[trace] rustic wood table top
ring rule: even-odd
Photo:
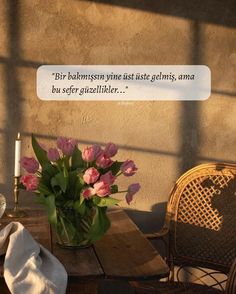
[[[76,277],[80,280],[93,279],[93,280],[106,278],[111,279],[133,280],[152,279],[159,279],[168,275],[169,269],[165,262],[156,250],[145,237],[134,223],[122,209],[115,209],[107,212],[111,222],[111,227],[101,240],[97,241],[95,245],[88,248],[72,250],[60,248],[51,236],[51,231],[44,211],[36,210],[27,210],[27,216],[20,219],[13,219],[5,217],[1,219],[1,228],[12,221],[20,221],[30,232],[37,241],[52,252],[61,262],[64,266],[67,272],[69,277]],[[0,277],[3,273],[3,268],[4,256],[0,258]]]

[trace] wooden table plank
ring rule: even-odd
[[[54,241],[51,245],[51,236],[50,227],[45,211],[41,210],[26,210],[26,216],[20,219],[10,218],[4,216],[1,220],[1,225],[0,229],[7,225],[9,223],[13,221],[18,221],[22,223],[29,231],[37,242],[41,244],[53,253],[61,262],[64,266],[69,276],[74,276],[86,278],[89,277],[102,277],[104,273],[98,261],[94,251],[93,247],[84,249],[76,250],[72,250],[60,248]],[[0,277],[3,273],[3,266],[4,258],[3,255],[0,259]]]
[[[64,266],[69,276],[75,276],[82,279],[83,278],[101,278],[105,275],[98,261],[94,251],[93,247],[72,250],[70,249],[63,249],[53,242],[53,248],[52,252]]]
[[[108,215],[111,221],[111,227],[101,240],[98,241],[94,246],[96,252],[107,278],[111,278],[115,279],[118,278],[134,280],[143,279],[159,278],[167,276],[169,272],[169,268],[168,267],[162,258],[152,245],[145,237],[123,210],[118,209],[108,212]]]
[[[67,270],[69,277],[76,277],[80,280],[87,279],[94,279],[106,277],[109,278],[115,278],[135,280],[150,278],[159,278],[167,275],[169,271],[168,267],[158,253],[151,244],[143,235],[137,227],[131,220],[124,211],[120,209],[108,212],[110,218],[112,223],[111,227],[104,237],[96,243],[94,247],[83,249],[74,250],[64,249],[53,243],[51,249],[50,238],[50,228],[45,212],[34,210],[27,211],[27,217],[20,219],[20,221],[32,234],[35,239],[44,246],[51,250],[56,257],[60,260]],[[12,221],[17,221],[14,219],[10,219],[5,217],[1,220],[3,226]],[[3,256],[0,260],[0,275],[3,273]]]

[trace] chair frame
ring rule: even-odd
[[[228,177],[232,177],[233,181],[236,180],[236,164],[220,163],[210,163],[199,165],[191,169],[182,175],[176,182],[170,193],[170,197],[168,202],[167,209],[164,226],[158,233],[146,234],[146,238],[153,239],[160,238],[164,241],[167,246],[167,251],[168,253],[166,258],[171,270],[171,273],[169,279],[170,281],[174,281],[174,266],[179,266],[177,273],[177,280],[179,280],[179,273],[183,268],[190,267],[201,269],[203,273],[202,277],[196,278],[196,282],[198,279],[202,284],[206,284],[201,280],[209,275],[213,280],[212,287],[218,286],[221,290],[225,290],[223,285],[226,280],[222,281],[218,281],[214,276],[214,274],[222,273],[227,275],[230,270],[230,266],[213,262],[194,258],[186,256],[178,256],[175,246],[173,243],[175,240],[173,225],[177,221],[178,207],[181,196],[188,181],[202,173],[207,175],[209,171],[217,174],[222,173],[222,175]],[[201,268],[211,269],[213,272],[208,272]]]

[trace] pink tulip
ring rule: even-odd
[[[33,174],[28,174],[23,176],[22,175],[20,182],[25,186],[27,191],[33,191],[37,190],[39,182],[39,180],[37,176]]]
[[[131,184],[128,188],[128,191],[126,195],[126,200],[129,205],[130,205],[130,203],[133,199],[134,194],[135,194],[139,191],[141,187],[139,183],[133,183],[135,184]]]
[[[116,178],[111,172],[112,171],[110,171],[106,173],[100,177],[100,180],[105,182],[109,184],[110,185],[111,185],[115,182]]]
[[[85,183],[90,184],[95,183],[99,177],[100,175],[98,171],[93,167],[89,168],[85,171],[85,172],[83,176],[83,181],[84,179]]]
[[[69,138],[71,139],[69,139],[64,137],[59,137],[57,140],[57,147],[62,151],[64,155],[71,156],[74,150],[74,149],[78,143],[78,141],[74,139]]]
[[[94,159],[98,159],[96,158],[102,153],[102,149],[101,146],[100,146],[96,144],[95,143],[92,147],[94,152]]]
[[[113,163],[113,161],[108,157],[104,154],[104,152],[100,154],[96,161],[96,165],[99,167],[104,168],[110,167]]]
[[[23,168],[29,173],[34,173],[39,169],[39,165],[38,161],[33,158],[23,157],[23,159],[22,157],[20,161],[22,168]]]
[[[74,147],[78,145],[78,140],[73,138],[70,138],[69,141]]]
[[[84,148],[82,152],[82,156],[83,160],[87,162],[91,162],[95,160],[95,153],[93,147],[88,147]]]
[[[60,158],[60,156],[58,150],[55,148],[49,148],[48,153],[47,151],[47,156],[50,161],[55,162]]]
[[[126,160],[121,166],[121,168],[120,168],[122,172],[125,176],[130,176],[134,175],[137,170],[137,168],[132,160]]]
[[[105,147],[104,154],[108,157],[113,157],[115,154],[116,156],[116,154],[118,150],[117,146],[113,143],[108,143]]]
[[[109,195],[111,192],[109,184],[103,181],[99,181],[94,184],[94,189],[95,193],[99,196],[102,197]]]
[[[95,194],[95,192],[93,188],[87,188],[83,190],[82,195],[85,199],[88,199]]]

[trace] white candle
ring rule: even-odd
[[[20,165],[21,151],[21,146],[20,133],[18,133],[17,138],[15,142],[15,163],[14,176],[17,177],[21,175]]]

